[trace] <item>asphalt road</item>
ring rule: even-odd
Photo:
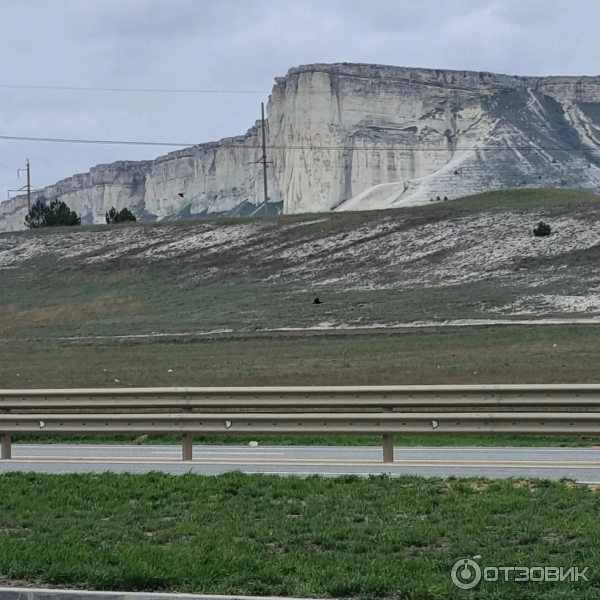
[[[558,480],[566,478],[585,483],[600,483],[600,449],[534,448],[396,448],[395,464],[383,465],[381,448],[349,447],[246,447],[195,446],[193,463],[181,463],[181,449],[177,446],[87,446],[65,445],[13,445],[13,460],[0,462],[0,472],[23,471],[60,474],[67,473],[96,473],[108,471],[118,473],[143,473],[159,471],[175,474],[192,472],[204,475],[214,475],[232,471],[288,476],[293,475],[301,476],[316,475],[328,476],[389,474],[393,476],[412,475],[426,477],[536,478]]]

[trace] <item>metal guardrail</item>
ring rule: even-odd
[[[16,434],[54,435],[73,434],[180,434],[182,438],[182,459],[188,462],[193,458],[193,436],[198,434],[265,435],[313,434],[318,435],[382,435],[384,462],[393,462],[395,435],[573,435],[600,436],[600,385],[567,385],[533,386],[455,386],[236,388],[169,388],[82,390],[0,390],[0,458],[11,459],[11,437]]]

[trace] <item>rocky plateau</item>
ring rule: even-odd
[[[518,77],[482,72],[434,70],[353,64],[314,64],[291,69],[285,77],[277,78],[268,105],[267,141],[269,157],[270,211],[288,214],[370,210],[413,206],[488,191],[525,188],[563,188],[597,192],[600,188],[600,77]],[[258,123],[241,136],[187,148],[150,161],[115,163],[93,167],[89,172],[65,179],[33,196],[36,201],[64,200],[88,224],[103,223],[107,209],[130,207],[142,221],[160,221],[223,215],[244,216],[258,213],[262,203],[261,130]],[[28,201],[22,195],[0,204],[0,232],[22,230]]]

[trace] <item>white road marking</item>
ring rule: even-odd
[[[451,461],[429,460],[399,461],[387,464],[380,461],[324,460],[313,459],[289,460],[284,459],[257,461],[248,460],[222,459],[183,461],[175,459],[161,459],[129,457],[118,458],[114,457],[84,457],[86,458],[31,456],[33,457],[20,457],[7,462],[14,464],[42,463],[51,464],[147,464],[217,466],[290,467],[290,466],[320,468],[327,467],[369,467],[398,469],[403,468],[437,468],[450,469],[454,468],[475,469],[481,468],[490,469],[537,469],[564,470],[568,469],[585,470],[600,470],[600,463],[590,462],[542,461],[538,462],[498,461]]]

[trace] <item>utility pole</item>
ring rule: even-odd
[[[27,171],[27,186],[28,206],[28,214],[31,210],[31,176],[30,163],[28,158],[26,167]]]
[[[263,161],[264,188],[264,195],[265,215],[268,215],[268,197],[267,160],[266,130],[265,113],[265,108],[264,103],[261,103],[262,117],[262,130],[263,152],[262,163]]]
[[[18,169],[17,173],[19,177],[21,171],[27,171],[27,183],[26,187],[27,191],[28,207],[28,213],[31,209],[31,178],[30,163],[28,158],[27,160],[26,169]]]

